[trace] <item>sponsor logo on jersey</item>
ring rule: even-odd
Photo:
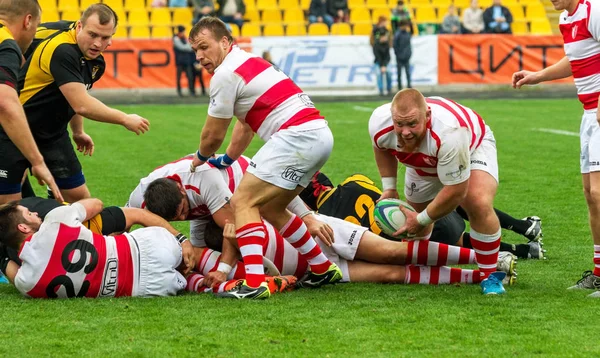
[[[411,196],[416,192],[417,194],[419,191],[419,190],[416,185],[417,184],[413,182],[409,184],[411,185],[405,185],[405,187],[409,190],[408,195]]]
[[[458,169],[454,171],[446,173],[446,176],[450,176],[453,178],[458,178],[460,177],[462,173],[465,168],[465,166],[461,164],[462,165],[459,165]]]
[[[7,178],[8,176],[8,172],[9,171],[5,170],[0,169],[0,178]]]
[[[354,240],[357,233],[357,230],[353,230],[353,231],[348,241],[348,245],[351,246],[352,246]]]
[[[114,296],[117,287],[118,267],[118,261],[114,258],[110,258],[107,262],[104,274],[104,278],[100,292],[100,296]]]
[[[306,173],[296,168],[292,167],[288,167],[283,171],[282,176],[282,178],[286,180],[297,184]]]
[[[310,97],[306,94],[303,93],[298,95],[299,98],[303,103],[306,107],[313,108],[315,107],[313,102],[311,101]]]
[[[573,39],[575,39],[576,38],[578,29],[578,25],[575,25],[572,29],[572,34],[571,34]]]
[[[590,161],[589,164],[591,166],[599,166],[600,164],[600,162],[598,161]]]
[[[487,163],[484,161],[473,159],[472,159],[470,163],[473,164],[477,164],[485,166],[487,166]]]
[[[209,107],[212,107],[216,105],[216,101],[215,98],[211,97],[209,101]]]
[[[95,79],[97,72],[98,72],[100,67],[98,66],[94,66],[92,70],[92,79]]]
[[[256,169],[256,164],[252,161],[249,163],[249,167],[250,166]]]

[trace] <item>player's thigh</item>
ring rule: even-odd
[[[64,200],[69,203],[73,203],[86,198],[90,198],[91,194],[86,184],[83,184],[71,189],[62,189],[60,190]]]
[[[390,265],[378,264],[357,260],[353,261],[348,261],[347,264],[350,282],[363,282],[386,283],[404,283],[405,279],[405,266],[399,265]]]
[[[4,139],[0,139],[0,203],[4,203],[9,201],[16,200],[21,198],[21,185],[25,172],[30,165],[29,163],[16,146],[9,140],[2,138]]]
[[[313,124],[307,123],[300,126],[280,131],[274,134],[256,154],[252,159],[247,171],[264,181],[287,190],[295,190],[298,186],[307,187],[313,175],[322,167],[329,157],[333,147],[333,137],[330,130],[324,121],[319,124],[320,128],[309,128]],[[307,126],[306,130],[302,129]]]
[[[402,242],[394,241],[385,239],[367,230],[362,236],[356,252],[355,259],[373,263],[384,264],[404,262],[400,260],[405,259],[407,248],[407,244]]]
[[[276,203],[289,203],[297,194],[302,188],[285,189],[264,180],[246,171],[238,187],[233,194],[231,200],[231,204],[235,212],[243,208],[261,207],[272,201]],[[280,204],[284,209],[287,205]]]
[[[488,214],[493,211],[493,203],[497,189],[497,181],[487,172],[479,170],[471,171],[471,173],[467,194],[461,205],[467,213],[471,222],[475,221],[481,215]]]
[[[417,174],[415,170],[411,168],[407,168],[405,174],[404,192],[407,200],[417,211],[422,211],[421,205],[417,204],[425,204],[433,200],[443,187],[443,185],[436,176],[421,176]]]

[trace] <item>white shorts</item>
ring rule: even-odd
[[[444,186],[437,176],[421,176],[417,174],[415,169],[407,168],[405,174],[405,185],[404,192],[407,200],[416,203],[423,203],[428,202],[434,199]],[[470,156],[470,170],[480,170],[489,173],[499,183],[499,177],[497,157],[496,142],[492,131],[486,125],[486,133],[481,144]]]
[[[336,264],[342,270],[342,282],[350,282],[348,265],[347,261],[353,261],[357,250],[363,235],[368,229],[358,225],[336,218],[324,215],[316,215],[317,219],[326,223],[332,227],[334,234],[334,244],[330,247],[326,246],[318,237],[315,239],[324,254],[331,262]]]
[[[264,181],[287,190],[295,190],[298,185],[305,187],[309,184],[312,177],[324,164],[328,159],[333,147],[333,136],[325,120],[316,120],[276,132],[259,150],[252,159],[246,171]]]
[[[137,279],[137,284],[134,288],[133,296],[139,296],[143,297],[154,296],[170,296],[175,295],[180,291],[185,289],[187,283],[185,278],[177,269],[182,261],[182,250],[180,245],[175,238],[166,229],[158,227],[149,227],[135,230],[127,235],[133,238],[137,244],[139,251],[139,273]]]
[[[584,174],[600,171],[600,127],[596,118],[596,114],[597,110],[586,110],[583,115],[580,130],[580,142],[581,152],[580,159],[581,173]]]

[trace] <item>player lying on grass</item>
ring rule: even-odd
[[[188,170],[193,159],[192,155],[167,164],[156,169],[143,179],[133,191],[126,206],[138,208],[145,208],[169,221],[190,220],[190,240],[195,247],[205,247],[204,229],[210,219],[214,220],[223,229],[226,222],[234,223],[233,212],[229,203],[229,199],[239,184],[244,173],[249,165],[249,158],[242,156],[227,168],[219,169],[213,166],[210,162],[197,167],[193,173]],[[220,268],[207,276],[207,284],[212,285],[225,281],[228,274],[237,259],[238,252],[233,243],[226,242]],[[310,217],[306,217],[302,219],[308,227],[311,234],[318,235],[325,243],[333,240],[328,227]],[[291,207],[305,207],[300,199],[296,198]]]
[[[187,239],[163,219],[144,210],[128,208],[123,210],[127,226],[139,224],[147,227],[120,235],[107,236],[94,233],[82,224],[102,212],[102,202],[97,199],[85,199],[68,206],[61,206],[50,211],[43,220],[35,213],[15,202],[0,206],[0,242],[10,248],[19,250],[18,257],[22,264],[13,275],[11,271],[7,272],[18,290],[25,296],[39,298],[146,296],[162,296],[173,295],[185,288],[187,283],[183,273],[187,273],[195,264],[194,250]]]
[[[336,239],[332,246],[325,245],[319,238],[315,239],[328,259],[339,266],[343,275],[342,282],[364,282],[421,284],[479,283],[481,279],[478,270],[451,268],[445,265],[475,264],[475,252],[469,249],[437,243],[426,240],[401,242],[384,239],[363,227],[350,222],[320,214],[314,214],[316,219],[328,224],[333,230]],[[307,273],[307,263],[287,241],[268,222],[264,222],[268,240],[263,246],[263,255],[273,263],[281,275],[293,275],[300,278]],[[235,232],[234,227],[228,224],[223,232],[214,224],[209,224],[205,236],[209,249],[202,249],[198,254],[198,265],[195,270],[205,275],[218,267],[220,254],[218,250],[224,238],[230,240],[234,238]],[[501,253],[498,263],[498,270],[507,273],[505,283],[513,284],[516,279],[516,257],[509,253]],[[242,278],[244,273],[244,263],[239,261],[229,275],[229,279]],[[297,284],[302,288],[302,279]]]
[[[336,187],[325,174],[319,172],[314,175],[310,185],[300,195],[303,200],[311,209],[323,214],[335,217],[361,225],[382,236],[387,237],[375,223],[373,216],[373,209],[376,202],[381,196],[381,192],[370,178],[360,174],[356,174],[349,177]],[[502,228],[510,230],[523,236],[530,241],[526,244],[512,244],[501,242],[499,251],[506,251],[524,259],[543,259],[545,251],[543,248],[541,220],[535,216],[519,220],[495,208]],[[466,227],[464,219],[469,219],[459,205],[457,210],[435,222],[430,240],[446,244],[472,248],[469,233],[465,231]]]

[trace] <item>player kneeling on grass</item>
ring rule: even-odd
[[[195,264],[194,250],[187,239],[160,217],[140,209],[128,209],[125,213],[126,221],[147,226],[122,235],[106,236],[94,233],[82,224],[102,211],[102,202],[97,199],[85,199],[68,206],[62,206],[49,212],[43,221],[37,214],[14,202],[0,206],[0,242],[8,247],[19,250],[19,258],[23,263],[12,279],[17,289],[25,296],[39,298],[104,297],[135,296],[162,296],[173,295],[186,288],[187,282],[182,273],[187,273]]]

